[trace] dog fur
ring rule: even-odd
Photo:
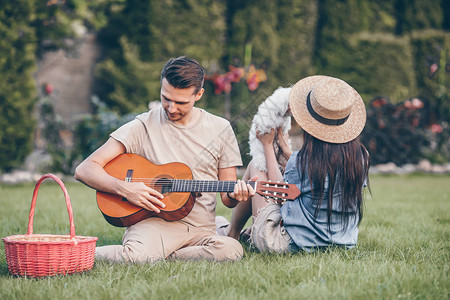
[[[250,153],[253,163],[257,170],[267,172],[266,163],[262,144],[256,137],[256,130],[263,134],[268,133],[273,129],[281,127],[284,134],[287,134],[291,127],[291,117],[285,114],[288,109],[290,88],[279,87],[274,93],[261,103],[253,119],[251,128],[249,134],[249,139]],[[277,136],[275,136],[274,143],[274,147],[275,153],[278,158],[279,167],[282,169],[286,162],[283,155],[279,155],[280,149],[277,143]]]

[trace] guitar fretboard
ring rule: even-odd
[[[237,181],[221,181],[199,180],[185,180],[169,179],[165,179],[164,185],[170,186],[170,191],[173,192],[234,192],[234,187]],[[255,180],[246,182],[255,188],[256,184]]]

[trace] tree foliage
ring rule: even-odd
[[[267,69],[268,78],[267,87],[271,91],[278,86],[286,86],[294,83],[299,79],[313,72],[312,60],[314,45],[314,33],[318,15],[317,7],[313,2],[302,0],[288,1],[284,0],[272,1],[228,1],[229,5],[228,10],[229,17],[228,24],[227,47],[225,59],[228,64],[237,61],[243,65],[251,63],[246,60],[244,51],[245,45],[252,45],[251,61],[256,65]]]
[[[103,92],[99,91],[109,108],[115,111],[123,113],[131,112],[144,111],[147,107],[149,101],[157,100],[158,98],[150,98],[159,96],[159,80],[161,64],[153,62],[145,62],[140,59],[137,46],[129,43],[125,37],[122,37],[120,43],[122,47],[123,57],[122,67],[112,59],[108,59],[100,63],[97,67],[96,74],[101,82],[101,88],[103,88]]]
[[[128,0],[121,9],[112,14],[107,25],[100,33],[99,39],[104,46],[106,60],[100,63],[97,73],[97,92],[101,99],[111,108],[121,113],[126,113],[139,110],[143,107],[135,104],[146,104],[151,101],[159,98],[159,82],[160,72],[164,62],[171,57],[186,55],[196,58],[207,69],[217,69],[224,50],[224,36],[225,24],[224,20],[225,8],[222,2],[209,0],[193,1],[194,0],[178,1]]]
[[[0,1],[0,8],[0,72],[1,76],[0,85],[0,132],[0,170],[7,170],[21,164],[32,149],[32,139],[35,122],[31,116],[36,98],[36,92],[34,80],[32,74],[36,67],[35,50],[35,30],[29,25],[34,19],[34,10],[33,1],[19,0],[21,1]]]
[[[0,133],[0,171],[4,171],[21,165],[27,156],[32,150],[35,124],[34,113],[38,113],[34,108],[40,93],[34,74],[37,68],[37,60],[44,52],[60,48],[66,49],[69,56],[72,48],[78,46],[77,41],[84,32],[85,28],[96,30],[104,26],[107,15],[108,9],[124,0],[103,0],[95,1],[73,0],[58,1],[54,0],[44,1],[18,0],[16,1],[0,1],[0,77],[0,125],[2,129]]]
[[[427,49],[418,49],[418,40],[435,39],[440,39],[439,47],[445,48],[445,41],[450,38],[449,34],[443,30],[445,13],[440,2],[420,0],[410,1],[399,0],[395,1],[384,0],[380,1],[362,1],[320,0],[319,5],[320,14],[317,33],[317,44],[315,60],[319,73],[341,77],[352,84],[363,96],[367,102],[373,97],[382,95],[390,98],[396,103],[415,96],[424,88],[422,79],[427,70],[417,60],[434,54],[435,50],[431,47]],[[441,29],[430,34],[425,30]]]
[[[210,76],[228,71],[230,65],[246,69],[252,64],[259,69],[264,69],[267,79],[254,91],[249,91],[244,82],[235,83],[229,94],[233,119],[241,145],[246,144],[249,122],[258,105],[279,86],[288,86],[309,75],[320,74],[339,77],[347,81],[359,91],[367,103],[376,96],[391,98],[393,105],[415,97],[422,99],[429,106],[428,124],[423,127],[444,123],[450,119],[449,93],[450,79],[448,67],[450,60],[450,6],[448,1],[408,0],[361,1],[357,0],[250,0],[246,1],[234,0],[221,1],[207,0],[57,0],[41,1],[20,0],[16,1],[0,1],[0,73],[3,79],[0,83],[0,125],[4,128],[0,133],[0,170],[9,169],[20,164],[32,148],[34,121],[30,116],[39,93],[33,75],[37,61],[45,51],[64,48],[69,56],[77,46],[85,30],[96,32],[102,48],[102,58],[95,67],[95,93],[109,110],[120,115],[146,110],[148,102],[159,99],[160,71],[167,58],[187,55],[196,59],[203,65]],[[214,95],[214,87],[210,81],[205,84],[206,93],[199,105],[217,114],[224,114],[224,95]],[[93,117],[87,127],[95,129],[97,118]]]

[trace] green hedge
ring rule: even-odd
[[[207,0],[195,1],[153,1],[129,0],[124,3],[123,8],[119,9],[110,16],[109,23],[100,33],[99,39],[104,46],[105,54],[104,61],[98,65],[96,75],[96,92],[105,103],[112,109],[121,113],[126,113],[140,111],[148,102],[159,99],[159,80],[161,68],[168,58],[183,55],[193,56],[208,70],[218,70],[221,57],[223,56],[225,37],[225,6],[223,2]]]
[[[345,0],[320,0],[316,2],[305,0],[229,0],[225,1],[203,0],[111,0],[101,1],[71,0],[54,2],[19,0],[14,2],[2,1],[0,5],[0,71],[4,80],[0,82],[0,125],[5,129],[0,132],[0,170],[4,171],[19,165],[31,150],[34,121],[30,117],[37,94],[33,74],[38,56],[49,49],[67,46],[65,37],[76,37],[70,26],[74,20],[80,21],[92,31],[96,31],[103,49],[102,59],[95,67],[95,92],[111,111],[124,114],[146,110],[148,102],[159,99],[159,73],[164,62],[170,57],[186,55],[196,58],[205,68],[209,75],[228,71],[228,66],[247,67],[251,63],[266,70],[267,78],[255,92],[249,92],[244,82],[234,84],[231,94],[233,120],[241,145],[246,145],[248,128],[242,120],[251,119],[258,105],[279,86],[288,86],[309,75],[318,74],[335,76],[346,80],[361,93],[366,102],[378,96],[392,99],[392,103],[401,103],[407,99],[418,97],[429,103],[428,124],[441,124],[450,119],[449,74],[444,67],[450,63],[450,6],[447,1],[409,0],[381,0],[377,1]],[[207,93],[199,105],[217,114],[224,114],[224,94],[215,95],[212,85],[209,81],[206,85]]]
[[[33,73],[36,69],[35,46],[35,31],[29,24],[33,21],[34,15],[33,1],[0,1],[0,73],[2,77],[0,83],[0,170],[8,170],[21,164],[32,149],[32,140],[34,131],[35,121],[32,116],[33,108],[36,98],[36,91]]]
[[[418,91],[417,96],[421,98],[426,99],[431,102],[436,106],[435,115],[432,117],[438,120],[450,120],[450,73],[446,70],[446,66],[450,65],[450,33],[439,31],[430,31],[413,37],[412,41],[414,52],[415,75],[417,81]],[[433,63],[439,67],[435,73],[431,72]]]

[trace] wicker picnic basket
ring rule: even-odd
[[[26,235],[16,235],[3,238],[5,246],[6,258],[9,271],[12,275],[17,275],[31,277],[42,277],[78,273],[89,270],[93,267],[97,237],[76,236],[73,218],[73,213],[69,196],[67,191],[63,183],[59,178],[52,174],[46,174],[40,178],[36,184],[33,195],[29,217],[28,229]],[[64,194],[70,222],[70,235],[33,234],[33,223],[36,200],[39,188],[41,184],[46,178],[50,178],[56,181],[60,186]]]

